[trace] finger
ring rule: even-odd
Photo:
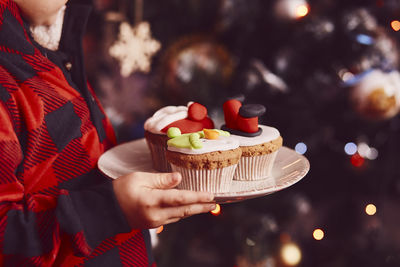
[[[163,206],[179,206],[191,204],[202,203],[209,203],[213,201],[214,197],[213,193],[207,192],[202,192],[186,190],[170,189],[172,190],[164,190],[160,196],[160,204]]]
[[[176,172],[172,173],[140,173],[140,174],[148,187],[155,189],[169,189],[173,188],[178,185],[181,181],[182,178],[180,173]]]
[[[162,210],[163,216],[166,220],[170,220],[175,218],[179,218],[179,219],[188,217],[193,215],[210,212],[216,208],[216,204],[212,203],[213,204],[207,203],[209,204],[193,204],[176,207],[171,207],[163,209]]]

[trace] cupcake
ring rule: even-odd
[[[181,173],[182,177],[182,181],[178,186],[179,189],[184,189],[196,191],[206,191],[214,193],[220,193],[229,192],[236,168],[242,153],[237,139],[232,138],[228,132],[215,129],[205,129],[196,133],[181,134],[178,128],[170,128],[168,134],[171,138],[168,142],[168,148],[166,154],[167,160],[171,165],[173,170]]]
[[[189,102],[187,106],[167,106],[162,108],[153,114],[153,116],[147,119],[144,124],[145,135],[144,134],[147,145],[150,151],[153,166],[155,170],[162,172],[171,172],[171,165],[166,161],[165,155],[168,138],[166,132],[171,127],[179,127],[183,133],[186,133],[200,131],[204,128],[214,128],[214,123],[207,115],[207,108],[200,104],[195,102]]]
[[[258,117],[265,113],[265,107],[257,104],[250,104],[244,105],[238,100],[233,99],[225,102],[223,106],[225,121],[226,124],[221,128],[231,133],[231,137],[238,140],[242,155],[239,163],[234,175],[234,180],[247,181],[261,180],[270,177],[273,165],[280,147],[282,147],[283,140],[279,132],[276,128],[258,124]]]

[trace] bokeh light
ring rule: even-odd
[[[345,153],[348,155],[354,155],[357,151],[357,145],[354,143],[353,142],[349,142],[348,144],[347,142],[344,148]]]
[[[358,144],[358,150],[357,150],[360,155],[361,156],[365,158],[369,152],[370,148],[367,143],[362,142]]]
[[[305,154],[307,150],[307,145],[305,144],[306,143],[300,142],[296,144],[295,147],[295,151],[300,154]]]
[[[300,263],[302,256],[301,250],[300,249],[296,244],[292,243],[286,243],[288,244],[284,244],[281,249],[281,256],[282,260],[285,264],[290,266],[294,266]]]
[[[278,0],[280,1],[276,1],[275,7],[275,11],[278,16],[283,19],[299,19],[306,16],[309,12],[309,5],[306,0]]]
[[[313,236],[315,240],[322,240],[324,237],[324,233],[322,229],[315,229],[313,232]]]
[[[367,153],[366,157],[370,160],[375,160],[378,156],[378,150],[374,148],[370,148],[368,152]]]
[[[307,4],[301,4],[303,5],[299,5],[296,9],[296,14],[297,18],[300,18],[306,16],[309,12],[309,8]]]
[[[366,215],[367,214],[371,216],[375,214],[376,214],[377,210],[376,206],[373,204],[368,204],[365,208]]]
[[[344,82],[348,81],[354,78],[354,74],[350,72],[346,71],[348,72],[344,72],[341,77]]]
[[[374,43],[374,39],[370,36],[365,34],[358,34],[356,38],[357,42],[361,43],[359,44],[368,45],[372,45]]]
[[[220,215],[221,211],[221,208],[219,204],[216,204],[216,208],[210,212],[212,213],[212,214],[216,216]]]
[[[163,225],[159,227],[158,227],[156,231],[157,234],[159,234],[164,230],[164,226]]]
[[[392,20],[394,21],[391,21],[391,26],[394,31],[399,31],[400,29],[400,21],[396,20]]]
[[[356,167],[360,167],[364,164],[365,160],[364,158],[357,153],[353,155],[352,155],[350,159],[352,165]]]

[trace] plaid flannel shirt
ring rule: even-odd
[[[29,24],[21,17],[19,7],[11,0],[0,0],[0,266],[7,266],[155,266],[152,259],[149,234],[147,230],[134,230],[130,229],[114,195],[111,181],[101,175],[96,166],[97,160],[102,153],[115,144],[115,137],[112,128],[91,88],[88,87],[85,76],[82,49],[82,39],[90,7],[81,1],[69,2],[67,5],[59,51],[54,52],[46,49],[37,44],[30,35]]]

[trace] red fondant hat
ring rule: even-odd
[[[181,133],[191,133],[203,130],[204,128],[209,129],[214,129],[214,122],[207,116],[208,112],[206,107],[198,103],[194,102],[188,106],[188,117],[177,121],[173,122],[165,127],[160,131],[166,133],[170,127],[176,127],[180,129]]]
[[[223,108],[225,121],[225,127],[233,130],[237,130],[242,132],[251,134],[255,134],[259,131],[258,122],[258,117],[264,114],[266,110],[263,105],[255,104],[248,104],[244,105],[239,101],[235,99],[232,99],[227,101],[223,104]]]

